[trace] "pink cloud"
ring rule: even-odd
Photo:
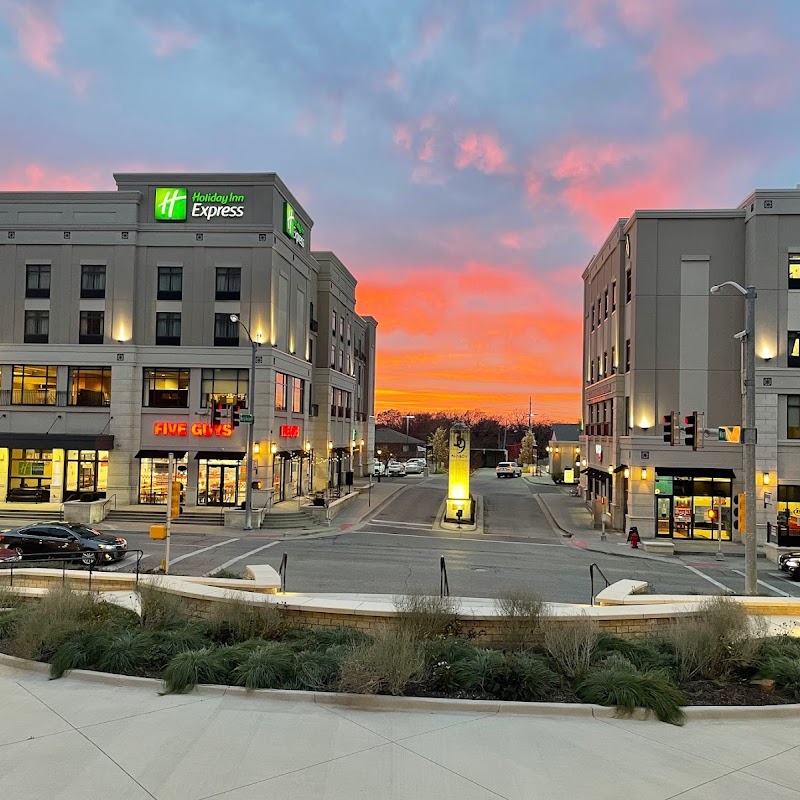
[[[55,3],[51,0],[42,0],[37,3],[14,0],[1,0],[0,5],[0,14],[6,18],[14,29],[17,35],[18,53],[21,59],[36,70],[56,76],[60,74],[60,67],[55,58],[55,53],[63,42],[64,37],[55,19]]]
[[[106,189],[111,181],[111,172],[102,179],[98,173],[90,171],[82,172],[80,176],[74,174],[53,169],[46,165],[35,163],[30,163],[13,167],[7,173],[0,172],[0,190],[5,191],[86,191],[102,189]]]
[[[394,128],[393,139],[394,143],[407,150],[411,149],[412,141],[412,134],[410,128],[406,125],[399,125]]]
[[[459,169],[472,167],[486,174],[491,174],[510,171],[507,154],[495,135],[472,131],[465,134],[458,142],[458,151],[455,157],[454,165]]]
[[[508,231],[500,234],[498,240],[501,245],[510,249],[519,250],[521,247],[521,238],[519,232]]]
[[[419,161],[427,162],[432,161],[434,157],[434,147],[435,141],[433,136],[429,136],[424,142],[418,154]]]
[[[161,28],[149,22],[150,32],[154,39],[153,53],[160,58],[170,57],[183,50],[193,49],[199,41],[199,35],[185,28]]]
[[[411,57],[411,61],[418,62],[425,60],[430,56],[436,45],[443,36],[446,29],[446,22],[443,17],[428,14],[424,14],[417,31],[418,39],[416,47]]]
[[[396,92],[402,91],[405,87],[403,75],[397,67],[392,67],[383,79],[382,83],[386,87]]]

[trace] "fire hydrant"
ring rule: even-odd
[[[634,527],[629,532],[628,540],[630,543],[632,549],[638,549],[639,545],[640,537],[638,533],[638,529]]]

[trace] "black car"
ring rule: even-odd
[[[54,522],[40,522],[24,527],[0,530],[0,547],[15,550],[27,560],[34,560],[54,558],[70,558],[86,565],[100,564],[120,560],[127,554],[127,541],[122,538],[106,534],[81,524]]]
[[[779,567],[782,571],[787,572],[790,577],[794,580],[800,580],[800,552],[791,552],[783,554],[779,557]]]

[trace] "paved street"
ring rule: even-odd
[[[729,554],[723,562],[715,561],[713,552],[668,558],[649,557],[631,551],[619,534],[611,534],[601,553],[587,548],[598,546],[598,534],[586,526],[586,516],[579,499],[567,497],[566,488],[526,478],[497,480],[493,470],[480,470],[473,476],[473,491],[484,498],[484,533],[433,530],[432,526],[446,491],[446,476],[412,476],[384,480],[374,488],[370,509],[364,496],[357,498],[362,507],[334,519],[330,527],[309,534],[264,530],[252,532],[207,529],[207,533],[186,533],[178,525],[172,539],[172,572],[193,575],[207,574],[219,569],[242,570],[246,564],[267,563],[277,568],[284,553],[288,556],[287,588],[292,591],[405,593],[414,591],[439,592],[439,558],[444,555],[452,595],[496,597],[512,589],[533,589],[554,602],[588,602],[591,597],[589,567],[595,562],[610,582],[624,578],[646,579],[655,593],[744,592],[743,558]],[[773,564],[759,558],[759,576],[764,594],[800,596],[800,585],[786,579]],[[145,531],[123,532],[131,547],[145,550],[142,569],[155,568],[163,558],[164,543],[151,541]],[[552,514],[560,514],[562,526],[585,527],[570,538],[549,521]]]

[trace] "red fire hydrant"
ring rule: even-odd
[[[638,549],[639,545],[640,537],[638,533],[638,529],[634,527],[630,531],[628,539],[633,549]]]

